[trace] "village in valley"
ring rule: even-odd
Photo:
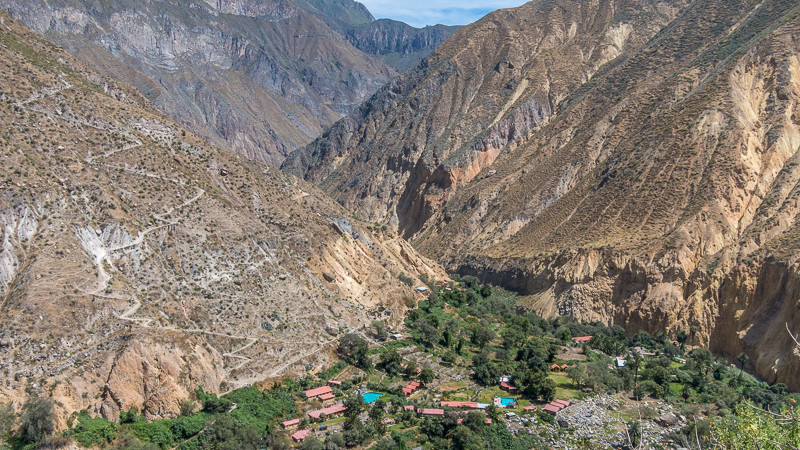
[[[291,438],[291,445],[309,450],[357,446],[412,449],[467,448],[471,438],[507,439],[512,448],[676,448],[690,448],[693,436],[708,433],[709,418],[727,410],[731,386],[770,389],[735,366],[712,356],[708,350],[691,347],[692,330],[678,333],[678,341],[672,341],[663,333],[626,336],[625,330],[600,323],[579,324],[566,317],[547,320],[515,307],[516,295],[478,282],[470,276],[416,288],[424,299],[411,309],[401,325],[393,328],[380,320],[374,321],[365,333],[344,333],[336,350],[342,362],[320,373],[293,380],[308,385],[299,396],[297,415],[280,422],[280,432]]]
[[[579,323],[568,317],[545,319],[520,306],[517,294],[481,283],[475,277],[453,275],[453,280],[435,282],[422,276],[417,299],[404,299],[409,311],[391,326],[385,316],[360,329],[343,329],[333,349],[340,361],[329,367],[306,366],[305,373],[271,379],[218,396],[198,388],[195,401],[188,398],[180,418],[146,421],[135,411],[121,412],[120,424],[80,414],[70,432],[83,444],[100,443],[126,431],[145,443],[183,450],[215,448],[271,449],[336,450],[342,448],[371,448],[376,450],[447,449],[511,449],[636,448],[691,449],[711,435],[711,428],[745,400],[775,411],[800,399],[779,383],[771,386],[744,371],[745,356],[729,362],[695,345],[695,328],[679,331],[674,341],[665,332],[649,333],[643,331],[629,335],[623,328],[599,323]]]

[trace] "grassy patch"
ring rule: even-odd
[[[578,397],[579,392],[573,383],[568,377],[566,373],[560,372],[551,372],[550,377],[556,384],[557,389],[556,393],[556,397],[562,399],[570,399]]]

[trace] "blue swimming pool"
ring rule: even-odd
[[[515,403],[515,398],[503,398],[501,397],[500,399],[502,406],[507,406],[513,403]]]
[[[381,393],[372,392],[368,392],[368,393],[363,394],[363,399],[365,403],[373,403],[379,397],[385,395]]]

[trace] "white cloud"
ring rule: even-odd
[[[422,27],[441,23],[447,25],[464,25],[474,22],[494,10],[519,6],[525,2],[521,0],[464,0],[460,1],[452,0],[437,1],[409,0],[402,1],[382,0],[360,0],[376,18],[389,18],[405,22],[416,27]]]

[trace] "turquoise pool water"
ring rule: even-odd
[[[363,394],[364,403],[373,403],[379,397],[385,395],[381,393],[371,392],[370,392]]]
[[[510,404],[515,402],[515,398],[503,398],[501,397],[500,399],[501,403],[503,406],[507,406]]]

